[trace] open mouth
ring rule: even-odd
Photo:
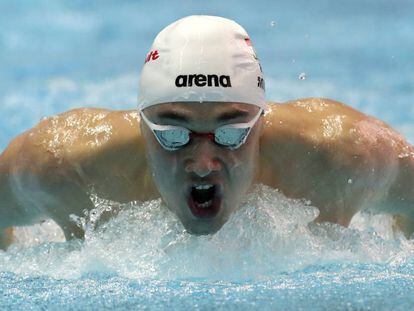
[[[211,184],[197,184],[190,187],[187,201],[190,209],[193,215],[199,218],[211,218],[217,215],[220,209],[221,205],[221,199],[222,197],[219,185]]]

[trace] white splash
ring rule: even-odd
[[[57,278],[79,278],[84,274],[96,272],[114,274],[129,278],[146,278],[169,279],[192,278],[239,280],[246,279],[261,280],[274,277],[282,272],[296,270],[312,265],[335,263],[401,263],[414,256],[414,246],[412,241],[393,234],[390,217],[375,218],[376,224],[360,214],[349,229],[333,224],[317,224],[312,221],[318,216],[318,210],[305,201],[288,199],[276,190],[260,185],[246,199],[243,205],[215,235],[195,236],[188,234],[174,215],[158,200],[141,203],[126,204],[115,218],[93,230],[94,225],[86,226],[87,234],[84,242],[77,241],[65,242],[58,228],[53,228],[50,222],[43,225],[41,231],[37,225],[29,229],[17,229],[18,240],[5,252],[0,251],[0,269],[27,276],[46,275]],[[98,209],[112,209],[114,202],[100,201],[96,197]]]

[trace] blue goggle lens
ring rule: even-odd
[[[215,142],[221,145],[226,146],[232,148],[238,148],[244,141],[246,137],[249,132],[250,128],[235,128],[227,127],[229,128],[222,127],[224,128],[220,128],[215,131]]]
[[[175,128],[177,129],[161,130],[153,130],[158,140],[163,147],[168,150],[176,150],[184,146],[189,142],[190,138],[190,130],[183,128]],[[249,132],[250,128],[239,128],[223,127],[215,130],[215,142],[220,145],[231,148],[237,148],[244,143],[246,137]]]
[[[183,128],[176,128],[178,129],[165,130],[159,131],[161,130],[154,130],[154,132],[157,138],[160,143],[165,149],[174,150],[179,148],[185,145],[189,142],[189,132],[187,129]]]

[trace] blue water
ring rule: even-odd
[[[56,280],[43,277],[35,278],[23,278],[7,273],[1,274],[2,281],[7,283],[7,292],[11,301],[5,305],[11,309],[16,306],[23,308],[49,308],[53,305],[57,310],[57,305],[69,305],[73,309],[94,309],[111,308],[123,309],[140,308],[167,309],[173,307],[178,310],[200,309],[205,310],[217,309],[234,310],[271,309],[310,310],[314,309],[333,310],[411,310],[414,303],[414,297],[412,293],[413,279],[407,275],[408,271],[372,265],[329,265],[312,267],[290,274],[282,274],[273,280],[257,282],[227,282],[223,281],[207,282],[200,280],[175,280],[171,281],[153,280],[132,280],[115,276],[87,275],[77,280]],[[79,294],[79,288],[84,289]]]
[[[341,309],[406,310],[414,307],[414,241],[392,233],[390,218],[358,215],[350,228],[312,223],[318,211],[305,203],[288,200],[273,190],[259,189],[240,211],[214,236],[197,238],[184,233],[179,222],[157,201],[148,204],[136,203],[98,232],[89,232],[85,242],[64,242],[60,230],[51,223],[20,229],[17,242],[6,252],[0,252],[0,308],[5,309],[95,309],[99,308],[198,309]],[[155,35],[167,24],[188,14],[213,14],[235,19],[247,29],[260,58],[266,77],[268,100],[282,101],[302,97],[318,96],[336,99],[386,121],[414,143],[414,61],[414,2],[407,0],[387,1],[383,0],[357,1],[300,0],[293,3],[286,1],[243,2],[239,1],[88,1],[0,1],[0,149],[4,149],[11,138],[37,123],[43,117],[77,107],[93,106],[117,109],[133,109],[136,104],[139,69]],[[100,206],[111,206],[111,202],[101,202]]]

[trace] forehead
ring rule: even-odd
[[[168,103],[160,104],[150,107],[146,108],[144,111],[150,115],[159,116],[171,112],[177,113],[193,118],[214,118],[220,115],[228,113],[236,112],[240,112],[247,116],[253,115],[259,111],[259,107],[250,104],[240,103],[212,102],[188,102],[186,103]]]

